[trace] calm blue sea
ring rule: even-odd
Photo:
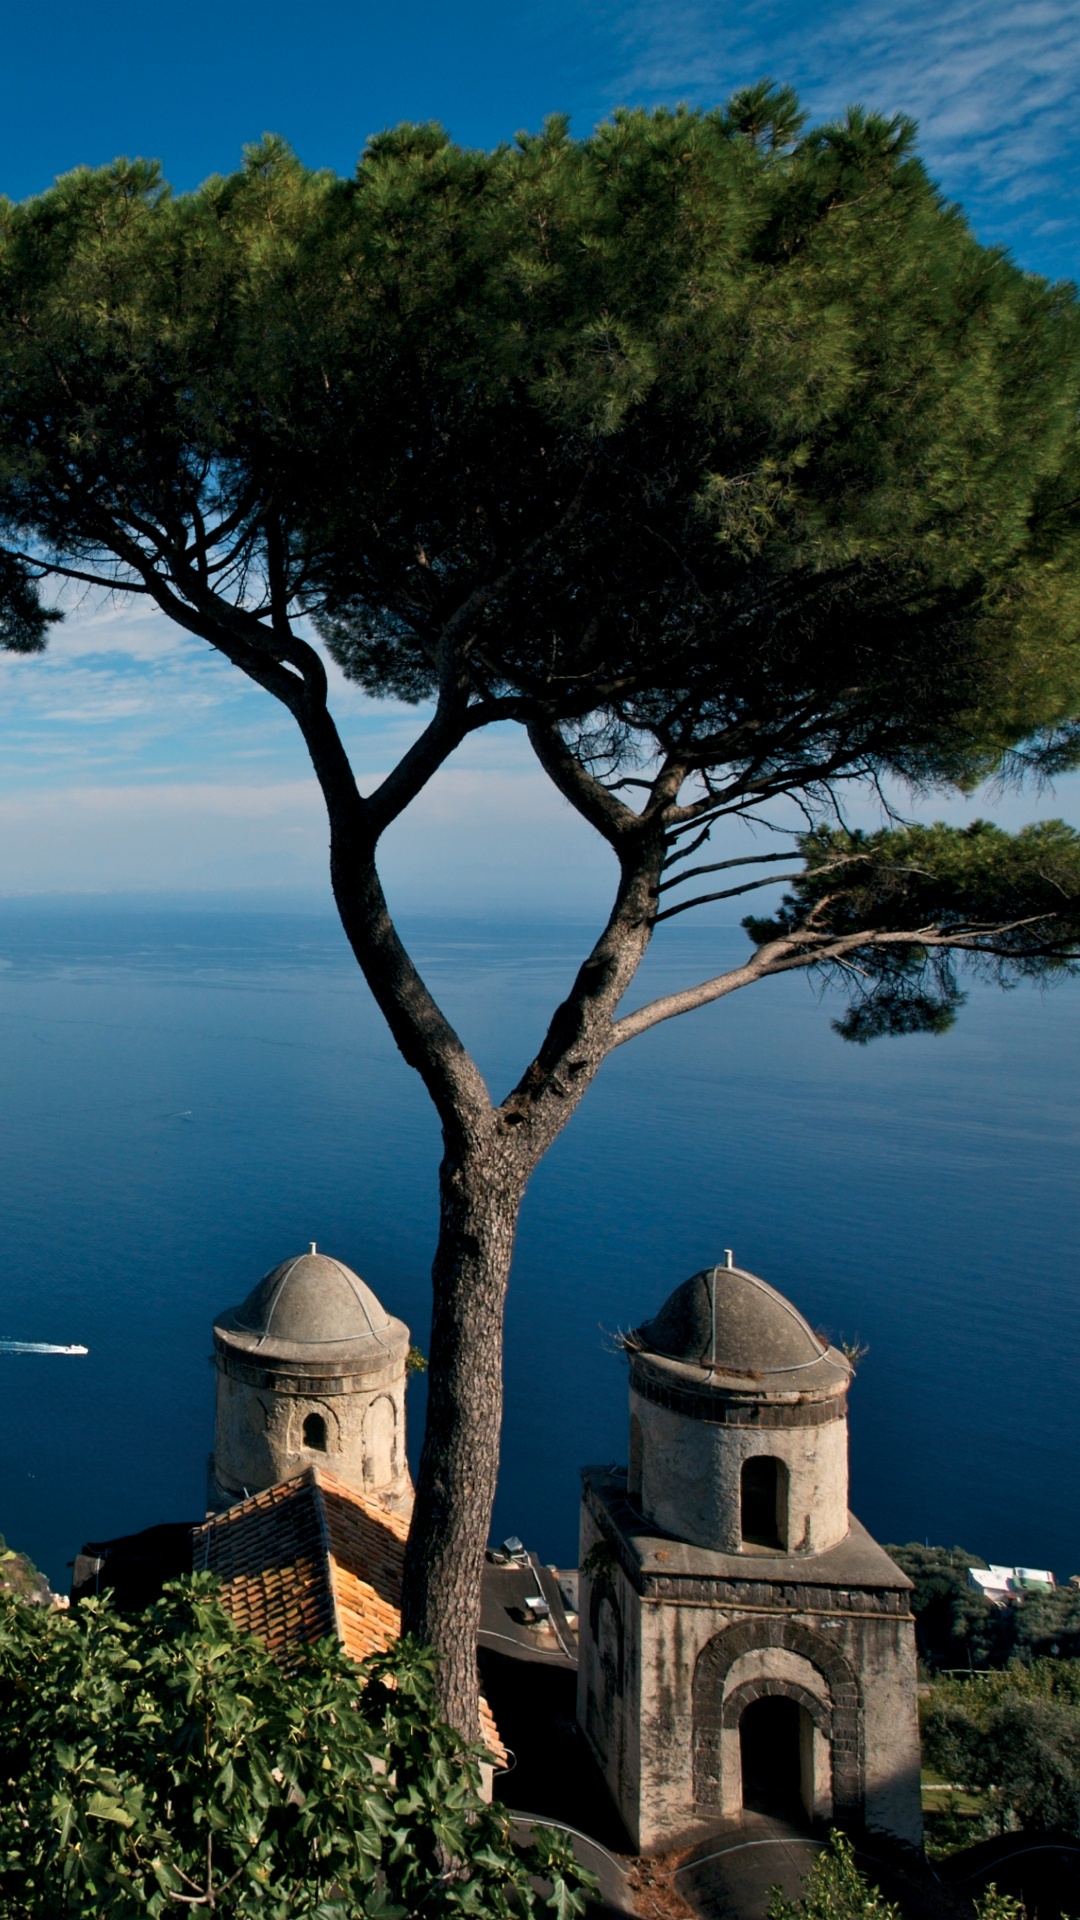
[[[847,1047],[829,1031],[835,1008],[795,978],[765,984],[645,1036],[614,1057],[529,1191],[515,1262],[508,1322],[507,1404],[496,1534],[516,1531],[547,1560],[574,1561],[579,1464],[626,1458],[626,1376],[611,1335],[647,1315],[676,1283],[732,1246],[738,1259],[790,1294],[815,1324],[869,1346],[852,1397],[853,1506],[880,1538],[958,1542],[991,1559],[1080,1570],[1080,1287],[1077,1270],[1080,992],[1071,982],[1047,994],[976,989],[953,1035]],[[331,914],[11,900],[0,904],[0,1335],[89,1345],[89,1358],[0,1357],[0,1528],[61,1586],[81,1541],[201,1513],[211,1421],[210,1323],[269,1267],[313,1238],[354,1265],[425,1345],[438,1138],[424,1094],[388,1041]],[[516,1075],[589,938],[589,928],[424,923],[405,928],[430,980],[501,1094]],[[648,962],[648,993],[700,977],[746,950],[737,928],[672,928]],[[423,1418],[423,1382],[409,1388],[413,1453]]]

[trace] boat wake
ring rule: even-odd
[[[89,1350],[85,1345],[75,1344],[58,1344],[0,1339],[0,1354],[26,1354],[87,1355]]]

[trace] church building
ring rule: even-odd
[[[916,1846],[921,1841],[915,1646],[909,1581],[848,1510],[847,1359],[817,1336],[790,1301],[757,1276],[727,1262],[679,1285],[652,1319],[624,1339],[630,1372],[629,1469],[586,1468],[581,1512],[579,1722],[635,1845],[641,1851],[660,1849],[753,1810],[809,1821],[875,1828]]]

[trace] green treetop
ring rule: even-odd
[[[656,1023],[791,968],[829,972],[849,988],[848,1036],[941,1028],[959,1005],[958,968],[984,967],[1005,982],[1072,964],[1080,931],[1080,846],[1067,827],[848,830],[840,812],[846,791],[932,792],[1071,767],[1080,744],[1080,331],[1076,299],[980,246],[922,169],[909,125],[852,110],[843,122],[805,132],[792,94],[762,86],[709,113],[624,113],[579,143],[560,121],[491,154],[460,150],[436,127],[403,127],[372,142],[351,180],[306,172],[278,141],[264,141],[237,174],[177,197],[141,162],[70,174],[39,199],[0,210],[0,584],[11,647],[45,642],[44,582],[86,579],[140,595],[221,653],[294,715],[327,802],[334,895],[354,953],[403,1053],[435,1101],[443,1132],[428,1417],[406,1578],[405,1621],[439,1649],[441,1701],[457,1726],[473,1725],[479,1581],[499,1454],[502,1308],[519,1206],[528,1178],[613,1049]],[[469,735],[499,721],[525,729],[541,768],[612,852],[611,911],[537,1051],[509,1092],[495,1098],[399,938],[378,875],[379,840]],[[750,922],[747,961],[629,1012],[624,1000],[656,928],[701,900],[742,896],[779,878],[791,889],[778,914]],[[310,622],[347,675],[368,692],[417,704],[416,737],[374,791],[361,796],[328,704],[327,673]],[[774,854],[735,831],[792,802],[807,830]]]

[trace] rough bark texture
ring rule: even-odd
[[[480,1586],[498,1472],[501,1423],[504,1303],[523,1183],[516,1169],[508,1168],[500,1136],[491,1129],[486,1142],[476,1142],[462,1158],[447,1151],[440,1170],[440,1234],[434,1262],[430,1386],[425,1437],[407,1553],[403,1625],[440,1651],[440,1708],[453,1723],[476,1737],[476,1655]]]
[[[421,1074],[441,1118],[444,1146],[440,1175],[440,1229],[434,1264],[428,1412],[406,1566],[403,1616],[405,1627],[439,1650],[439,1707],[471,1739],[477,1727],[476,1651],[482,1571],[497,1480],[502,1409],[504,1303],[520,1206],[529,1176],[580,1100],[613,1043],[612,1015],[647,946],[662,844],[659,834],[644,835],[627,857],[612,916],[551,1024],[542,1048],[502,1106],[493,1105],[481,1075],[422,981],[394,928],[375,866],[375,844],[353,793],[335,780],[332,754],[320,774],[331,818],[331,868],[339,911],[354,952],[406,1060]]]
[[[476,1726],[476,1652],[482,1571],[497,1480],[502,1409],[504,1303],[519,1210],[529,1175],[578,1104],[613,1044],[611,1015],[649,943],[651,899],[660,855],[650,839],[629,863],[608,925],[552,1021],[543,1046],[507,1099],[482,1118],[457,1111],[444,1125],[445,1152],[440,1172],[440,1235],[433,1267],[434,1303],[428,1412],[406,1566],[404,1624],[440,1650],[440,1708],[465,1732]]]

